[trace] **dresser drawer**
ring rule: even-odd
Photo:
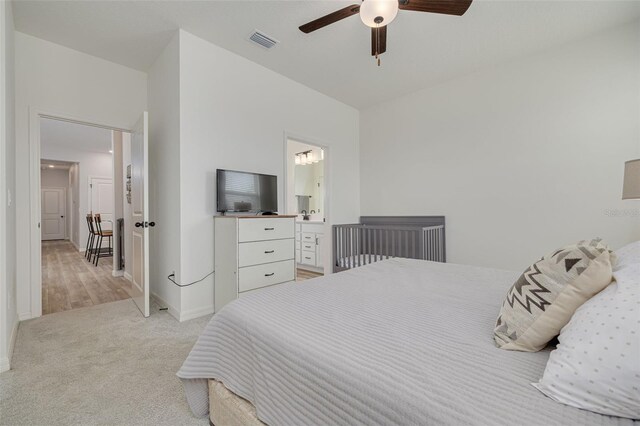
[[[293,218],[260,218],[256,219],[253,218],[249,219],[240,219],[238,226],[238,238],[239,242],[258,241],[279,239],[294,238],[294,222]]]
[[[302,251],[301,254],[301,258],[300,263],[303,264],[313,266],[317,265],[316,264],[316,255],[315,251]]]
[[[242,292],[275,284],[291,281],[295,279],[295,270],[294,259],[284,261],[240,268],[238,272],[238,291]]]
[[[307,244],[311,243],[315,244],[316,233],[308,233],[304,232],[303,234],[302,232],[302,238],[301,240],[302,244]]]
[[[293,239],[285,239],[281,240],[273,240],[250,242],[239,243],[238,253],[239,257],[238,261],[239,267],[249,266],[267,263],[293,259],[295,254],[295,247]]]
[[[301,232],[305,233],[324,233],[324,229],[325,225],[322,223],[303,223],[301,228]]]
[[[316,250],[316,246],[315,241],[311,242],[302,242],[301,247],[302,251],[314,252],[314,254]]]

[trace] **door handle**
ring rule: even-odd
[[[273,276],[275,274],[273,273],[268,273],[270,274],[265,274],[265,277]]]
[[[64,216],[62,215],[59,217],[64,218]]]
[[[141,227],[145,228],[149,227],[153,227],[155,226],[155,222],[151,221],[153,222],[137,222],[135,223],[135,227]]]
[[[266,251],[263,253],[268,254],[274,253],[274,250],[268,250],[270,251]]]

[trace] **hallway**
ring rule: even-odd
[[[98,268],[84,258],[84,254],[77,251],[73,245],[67,240],[42,241],[42,315],[122,300],[130,298],[130,292],[131,283],[123,277],[112,277],[112,257],[101,258]]]

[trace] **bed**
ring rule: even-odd
[[[358,267],[385,259],[398,257],[446,262],[445,229],[445,216],[361,216],[358,224],[342,224],[333,226],[333,271],[337,272]]]
[[[204,416],[210,411],[210,421],[217,426],[233,424],[261,425],[415,425],[512,425],[516,424],[555,425],[620,425],[635,424],[631,420],[600,415],[556,403],[531,386],[543,373],[549,352],[526,353],[500,350],[494,346],[492,336],[495,320],[505,293],[519,274],[509,271],[400,258],[395,258],[304,282],[274,286],[230,303],[213,317],[178,373],[184,384],[188,401],[195,415]]]

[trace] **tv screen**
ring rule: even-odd
[[[277,176],[219,169],[217,171],[217,212],[277,212]]]

